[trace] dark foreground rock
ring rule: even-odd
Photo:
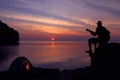
[[[10,27],[6,24],[4,23],[0,20],[0,45],[6,45],[15,44],[19,44],[19,33],[17,31]]]
[[[87,67],[81,68],[70,70],[64,70],[54,69],[38,68],[34,68],[27,58],[23,57],[18,57],[20,58],[15,59],[11,65],[8,71],[0,72],[0,80],[120,80],[120,48],[120,43],[108,43],[110,44],[105,44],[98,47],[95,51],[91,57],[91,66]]]
[[[120,43],[109,43],[107,44],[106,44],[99,46],[98,47],[95,51],[92,57],[91,58],[91,66],[95,67],[96,68],[100,68],[98,67],[102,68],[100,67],[104,68],[108,68],[109,67],[110,68],[117,67],[115,68],[120,67]]]
[[[30,62],[26,57],[19,57],[15,59],[11,64],[8,71],[6,71],[0,72],[0,80],[56,80],[57,77],[59,73],[59,69],[54,69],[40,68],[41,67],[37,68],[34,68]]]

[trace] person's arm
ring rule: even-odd
[[[86,29],[86,31],[90,32],[91,35],[96,36],[97,34],[97,33],[89,29]]]

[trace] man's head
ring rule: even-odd
[[[97,24],[98,26],[102,26],[102,21],[98,21]]]

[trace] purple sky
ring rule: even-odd
[[[56,40],[86,40],[90,37],[92,37],[89,33],[84,30],[87,28],[89,28],[93,30],[96,28],[96,23],[98,20],[102,20],[105,27],[111,31],[111,41],[119,41],[120,39],[120,0],[0,0],[0,20],[1,20],[6,23],[10,26],[17,30],[20,34],[21,41],[22,40],[49,40],[53,37],[55,37]]]

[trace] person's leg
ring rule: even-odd
[[[94,50],[96,50],[96,49],[99,44],[100,40],[97,38],[95,38],[94,43],[93,43],[95,47]]]
[[[97,43],[94,43],[95,49],[97,48]]]
[[[88,40],[88,42],[89,50],[85,52],[92,52],[92,44],[95,44],[96,47],[96,38],[92,38]]]
[[[92,51],[92,47],[91,49],[92,45],[92,38],[88,40],[89,51]]]

